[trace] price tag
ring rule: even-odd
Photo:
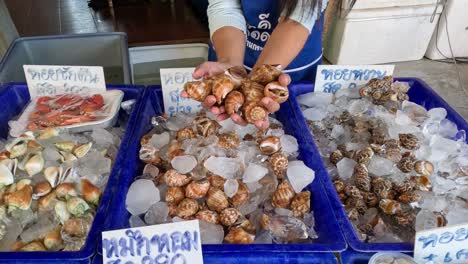
[[[177,112],[194,113],[198,113],[202,108],[200,102],[194,100],[189,98],[183,98],[180,94],[183,89],[184,84],[190,81],[193,81],[192,73],[194,72],[195,68],[171,68],[169,69],[160,69],[161,82],[162,86],[163,97],[164,103],[165,113],[171,116],[175,116]]]
[[[334,93],[343,88],[354,88],[358,86],[366,84],[370,80],[374,78],[382,78],[389,75],[393,75],[395,65],[318,65],[315,83],[315,92],[321,92]]]
[[[467,223],[446,227],[421,231],[416,233],[414,253],[414,258],[417,263],[429,263],[433,264],[438,263],[454,263],[458,264],[464,263],[468,263],[468,223]]]
[[[152,264],[203,264],[200,232],[198,220],[193,220],[174,223],[149,226],[102,232],[103,264],[135,264],[139,263]]]

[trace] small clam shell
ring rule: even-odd
[[[226,179],[220,176],[216,175],[211,175],[207,177],[210,182],[210,185],[219,189],[222,190],[224,189],[224,186]]]
[[[243,113],[245,120],[249,123],[254,123],[255,121],[259,121],[265,119],[267,116],[267,110],[256,102],[254,101],[249,101],[251,102],[246,102],[243,107]]]
[[[202,210],[198,212],[197,213],[195,217],[200,220],[201,220],[214,224],[218,224],[219,222],[219,216],[217,212],[209,210]]]
[[[31,177],[39,173],[43,170],[45,162],[41,153],[38,153],[30,158],[25,164],[25,169],[29,176]]]
[[[277,188],[273,193],[271,203],[272,201],[272,206],[276,208],[288,208],[295,194],[293,189],[287,180],[285,180],[279,184]]]
[[[54,209],[56,217],[63,225],[71,216],[71,215],[67,208],[67,203],[63,201],[57,201],[55,204]]]
[[[188,175],[178,173],[175,169],[170,169],[164,174],[164,178],[167,185],[171,187],[180,187],[185,185],[189,183],[191,179]]]
[[[10,169],[6,166],[4,164],[0,164],[0,187],[5,186],[7,186],[13,183],[14,183],[14,176]]]
[[[194,215],[198,212],[199,208],[198,202],[196,200],[188,198],[186,198],[183,200],[178,204],[176,213],[178,217],[185,218],[190,217]]]
[[[368,174],[368,170],[366,166],[363,164],[359,163],[355,165],[354,170],[354,179],[356,187],[365,192],[369,192],[371,188],[371,180]]]
[[[236,207],[241,205],[245,203],[249,200],[250,196],[250,193],[248,188],[247,185],[240,180],[238,180],[238,189],[235,195],[231,198],[229,200],[232,205],[232,206]]]
[[[233,90],[234,90],[235,85],[232,79],[224,75],[214,79],[212,85],[212,93],[216,98],[218,104],[221,104],[229,93]]]
[[[65,163],[66,162],[72,162],[77,160],[77,157],[73,154],[69,152],[61,151],[60,150],[61,157],[62,155],[61,160],[61,162]]]
[[[73,215],[79,217],[84,215],[90,208],[86,201],[78,197],[72,197],[67,200],[67,210]]]
[[[19,190],[28,185],[31,185],[32,182],[31,179],[23,179],[19,180],[16,184],[16,190]]]
[[[243,228],[239,227],[234,227],[229,230],[229,232],[224,239],[227,243],[234,244],[249,244],[253,243],[255,236],[246,232]]]
[[[92,142],[88,142],[90,143],[83,144],[77,147],[73,150],[73,154],[78,158],[82,158],[83,157],[91,150],[93,144]]]
[[[213,210],[219,212],[228,207],[229,203],[228,198],[225,193],[221,190],[215,187],[210,187],[208,192],[207,194],[206,203],[210,210]]]
[[[64,235],[72,237],[86,237],[91,227],[91,223],[84,218],[69,218],[64,224],[61,231],[63,236]]]
[[[397,214],[397,213],[401,212],[401,207],[400,203],[394,200],[388,199],[382,199],[379,204],[380,209],[386,214],[391,215]]]
[[[33,198],[36,199],[45,195],[46,195],[51,192],[52,188],[49,182],[45,181],[43,181],[38,183],[34,186],[33,193]]]
[[[48,167],[44,169],[44,176],[51,186],[51,187],[55,187],[57,184],[58,180],[63,172],[63,170],[61,167],[57,167],[53,166],[52,167]]]
[[[288,160],[287,156],[282,153],[279,153],[279,152],[272,155],[269,161],[269,163],[273,171],[278,179],[283,179],[285,175],[286,170],[288,166]]]
[[[260,151],[264,154],[267,155],[271,155],[277,152],[281,149],[281,145],[280,140],[278,137],[274,136],[269,136],[264,138],[263,138],[259,144]]]
[[[263,85],[267,85],[267,84],[277,80],[278,78],[281,74],[281,69],[282,71],[281,65],[269,65],[265,64],[257,68],[250,73],[250,80],[257,82]]]
[[[341,151],[340,150],[336,150],[332,152],[329,157],[330,162],[335,165],[343,158],[343,155]]]
[[[59,128],[49,127],[42,131],[41,130],[41,134],[37,137],[37,139],[42,140],[49,139],[58,136],[60,132],[60,130]]]
[[[16,138],[16,139],[11,142],[11,143],[6,145],[5,147],[6,149],[9,153],[10,159],[12,159],[23,156],[27,151],[27,142],[24,140],[20,138]]]
[[[34,241],[22,247],[19,251],[29,252],[46,251],[46,249],[42,242],[38,241]]]
[[[63,241],[61,235],[61,227],[59,226],[52,231],[46,234],[43,241],[44,242],[44,246],[49,250],[57,251],[63,248]]]
[[[293,211],[293,215],[296,217],[303,217],[304,214],[310,212],[310,197],[311,193],[309,191],[305,191],[295,195],[291,202],[291,210]]]
[[[141,146],[139,153],[139,158],[146,163],[152,164],[155,165],[159,164],[161,160],[159,152],[159,149],[156,148],[148,144],[146,145]]]
[[[58,185],[55,189],[55,191],[57,198],[63,199],[67,199],[70,197],[78,196],[78,194],[73,183],[65,182],[67,183],[62,183]]]
[[[234,83],[235,87],[236,88],[240,87],[242,80],[246,79],[248,75],[246,69],[242,66],[235,66],[230,68],[225,71],[225,75],[229,77]]]
[[[8,206],[10,208],[18,208],[22,210],[26,210],[30,208],[32,200],[32,195],[33,191],[31,185],[27,185],[23,187],[23,188],[16,191],[5,196],[5,202]]]
[[[165,201],[168,203],[172,203],[177,204],[185,198],[184,189],[183,191],[182,187],[178,187],[174,186],[176,187],[169,187],[166,192],[165,197]]]
[[[289,96],[289,92],[288,87],[284,86],[282,86],[279,82],[275,81],[270,83],[269,83],[265,86],[264,91],[264,95],[271,98],[278,103],[283,103],[287,100]]]
[[[18,251],[23,247],[27,244],[26,243],[20,240],[15,241],[11,246],[10,249],[12,251]]]
[[[101,195],[101,190],[96,186],[89,181],[89,180],[82,178],[80,182],[81,184],[81,192],[85,201],[92,204],[97,205],[98,205]]]
[[[205,197],[210,187],[210,182],[207,180],[201,180],[197,181],[193,181],[186,186],[185,192],[185,196],[189,198],[195,199],[199,199]]]
[[[72,152],[72,151],[76,146],[74,142],[70,141],[61,141],[63,142],[58,142],[54,143],[55,147],[60,150],[66,152]]]
[[[43,146],[38,143],[38,142],[34,140],[31,140],[27,142],[27,147],[29,152],[38,152],[42,150],[43,150]]]
[[[57,197],[55,191],[51,191],[50,193],[38,199],[38,207],[39,211],[47,211],[52,210],[55,205],[55,204],[57,201]]]
[[[224,103],[226,114],[231,115],[238,112],[241,108],[245,101],[245,99],[244,94],[238,91],[231,91],[227,96]]]
[[[264,86],[258,83],[250,81],[251,80],[245,80],[243,81],[242,82],[241,89],[244,96],[244,101],[247,102],[257,102],[261,100],[264,96]]]
[[[198,137],[192,127],[186,127],[181,129],[176,132],[176,137],[178,141],[182,141],[186,139],[192,139]]]
[[[432,174],[434,170],[434,167],[432,163],[428,161],[416,161],[414,165],[414,170],[419,174],[424,176],[428,176]]]
[[[227,209],[223,209],[220,214],[220,223],[225,226],[229,226],[228,227],[234,224],[241,215],[240,211],[238,209],[234,208],[225,208]]]
[[[193,81],[191,82],[187,82],[184,86],[184,90],[189,96],[191,98],[197,101],[202,102],[204,101],[207,96],[211,93],[211,82],[201,81]]]
[[[236,132],[232,132],[234,133],[229,133],[223,134],[218,137],[218,146],[224,149],[233,149],[238,147],[240,143],[240,139]]]
[[[403,148],[410,150],[415,150],[419,148],[419,140],[415,135],[411,134],[399,134],[399,138],[400,144]]]

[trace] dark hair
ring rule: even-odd
[[[320,18],[322,6],[322,0],[283,0],[279,0],[279,4],[280,10],[285,12],[285,17],[289,17],[297,6],[299,2],[300,1],[301,1],[302,6],[312,6],[312,9],[317,8],[318,10],[318,18]],[[304,14],[304,10],[302,10],[302,16],[307,15],[313,15],[311,14]]]

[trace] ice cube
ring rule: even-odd
[[[214,224],[201,220],[199,222],[201,240],[202,244],[220,244],[223,242],[224,236],[224,231],[222,226]]]
[[[48,215],[44,214],[39,217],[37,222],[31,225],[26,229],[22,232],[20,236],[22,241],[27,243],[40,237],[42,237],[46,234],[51,231],[57,226],[57,222],[53,220],[51,215]]]
[[[129,224],[131,228],[142,227],[142,226],[146,226],[145,222],[139,217],[141,216],[131,215],[131,217],[129,219]]]
[[[433,108],[428,111],[429,119],[433,121],[441,121],[446,118],[447,114],[447,113],[446,109],[442,108]]]
[[[453,138],[457,135],[458,131],[457,125],[451,121],[447,119],[445,119],[441,121],[439,127],[439,135],[441,135],[443,137],[449,138]]]
[[[146,164],[143,170],[143,174],[145,174],[149,175],[153,178],[154,178],[158,177],[159,173],[160,173],[159,168],[151,164]]]
[[[5,229],[6,233],[4,234],[2,239],[0,241],[0,251],[11,251],[11,247],[17,240],[18,236],[22,233],[23,229],[19,222],[14,219],[10,221],[5,221],[6,226]]]
[[[255,237],[254,244],[272,244],[272,237],[270,232],[268,231],[262,230],[264,231],[260,231],[260,233]]]
[[[247,183],[256,182],[263,178],[268,172],[268,169],[260,165],[253,163],[249,163],[249,164],[245,171],[244,170],[243,178],[243,182]]]
[[[149,141],[149,145],[150,144],[155,147],[155,148],[160,149],[168,144],[170,140],[170,136],[168,132],[164,132],[160,134],[154,134]]]
[[[300,192],[307,186],[313,182],[315,178],[315,172],[304,164],[304,162],[299,160],[295,160],[297,161],[293,161],[289,162],[287,170],[287,176],[292,186],[296,193]]]
[[[190,115],[182,112],[178,112],[176,116],[169,118],[166,122],[166,126],[169,130],[176,131],[181,129],[192,124],[193,121],[195,116],[194,115]]]
[[[348,109],[347,109],[350,114],[359,116],[368,111],[371,106],[371,102],[367,100],[353,100],[349,105]]]
[[[226,195],[230,198],[231,198],[237,193],[239,185],[238,181],[235,179],[229,179],[225,182],[224,187],[224,191]]]
[[[281,128],[277,128],[279,129],[269,129],[267,132],[266,136],[273,136],[280,137],[284,135],[285,134],[283,129]]]
[[[422,197],[420,201],[418,201],[417,205],[419,208],[438,212],[443,210],[448,207],[448,203],[443,194],[436,194],[432,192],[427,192],[417,191],[418,194]]]
[[[96,128],[94,129],[93,130],[91,136],[96,144],[100,146],[112,145],[114,142],[114,137],[111,133],[104,129],[100,128]]]
[[[160,201],[160,195],[159,191],[151,180],[143,179],[139,179],[132,183],[127,193],[126,198],[126,207],[129,212],[133,215],[139,215],[147,212],[150,207],[154,204]]]
[[[415,103],[408,101],[403,101],[402,106],[402,111],[414,122],[418,124],[422,124],[428,117],[428,115],[427,110],[423,107]]]
[[[262,185],[257,181],[254,182],[246,183],[247,187],[248,188],[250,193],[252,193],[256,191],[258,189],[262,187]]]
[[[290,154],[297,152],[299,147],[296,138],[290,135],[286,135],[286,134],[280,137],[280,141],[282,148],[283,152]]]
[[[240,164],[241,166],[239,159],[235,158],[220,157],[210,156],[204,163],[204,167],[212,173],[218,175],[227,179],[231,179],[232,178],[237,174],[240,169]]]
[[[275,212],[277,215],[288,216],[293,216],[293,212],[291,210],[283,208],[275,208]]]
[[[416,215],[415,228],[416,232],[434,228],[438,227],[436,215],[431,211],[423,209]]]
[[[335,165],[337,166],[338,174],[342,180],[346,180],[352,177],[355,165],[358,164],[353,160],[346,157],[342,159]]]
[[[306,119],[312,121],[320,121],[324,119],[327,115],[327,111],[323,108],[310,108],[303,111],[303,114]]]
[[[321,105],[325,106],[331,104],[333,98],[333,94],[332,93],[312,92],[314,93],[309,93],[297,96],[298,103],[309,107],[316,107]]]
[[[283,216],[270,216],[269,226],[273,239],[276,243],[283,243],[296,240],[303,239],[308,239],[307,227],[302,221],[298,219],[293,217]]]
[[[337,139],[341,136],[344,135],[345,132],[342,126],[337,124],[336,123],[333,127],[333,128],[330,135],[332,138]]]
[[[78,160],[77,164],[78,168],[78,173],[82,176],[93,175],[101,175],[106,173],[110,173],[111,169],[111,159],[104,157],[101,153],[97,152],[91,152],[82,158]]]
[[[432,157],[434,161],[439,161],[445,159],[447,155],[448,156],[455,154],[458,150],[460,146],[458,142],[445,138],[442,137],[438,135],[435,135],[431,137],[430,141],[430,145],[432,149]]]
[[[390,175],[394,173],[395,171],[395,165],[391,160],[375,155],[374,155],[369,164],[368,169],[369,173],[375,176],[381,176]],[[350,173],[354,172],[353,171],[352,169]]]
[[[409,116],[404,113],[403,111],[397,110],[396,114],[395,119],[396,124],[404,126],[412,124],[412,121]]]
[[[171,163],[172,167],[178,171],[179,173],[184,174],[191,172],[197,165],[197,160],[194,156],[190,155],[184,155],[182,156],[177,156],[172,159]]]
[[[447,224],[450,226],[458,224],[461,224],[466,223],[466,222],[468,218],[468,210],[466,209],[461,208],[457,208],[449,211],[446,215]]]
[[[166,203],[164,202],[158,202],[154,204],[148,209],[148,210],[145,215],[145,220],[146,224],[151,225],[159,224],[167,222],[168,219],[169,209]]]
[[[59,152],[58,152],[56,148],[48,147],[46,147],[42,152],[44,160],[49,161],[56,161],[62,158],[62,157]]]

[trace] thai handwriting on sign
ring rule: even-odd
[[[103,233],[103,239],[102,243],[104,264],[179,264],[202,263],[201,244],[200,233],[198,227],[198,221],[184,222],[136,228],[106,232]],[[113,235],[104,235],[107,233],[113,233]],[[167,228],[163,226],[172,226]]]
[[[58,68],[44,68],[40,69],[34,68],[28,68],[27,73],[33,81],[41,81],[45,82],[50,81],[68,81],[79,82],[85,84],[94,84],[99,82],[100,77],[97,73],[92,71],[88,68],[84,67],[75,68],[63,66]]]
[[[468,224],[460,225],[455,226],[422,231],[417,233],[415,244],[415,257],[416,261],[424,262],[445,263],[468,263]]]
[[[360,65],[353,66],[331,65],[319,65],[317,71],[315,87],[315,91],[334,93],[343,88],[351,89],[364,84],[370,80],[376,78],[382,78],[389,75],[393,75],[394,65]]]

